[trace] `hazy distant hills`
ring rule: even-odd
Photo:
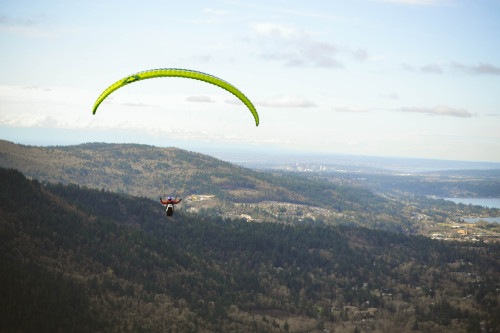
[[[329,171],[334,170],[342,170],[352,172],[393,173],[416,173],[446,171],[477,170],[500,170],[500,162],[465,161],[395,157],[356,155],[325,153],[301,152],[265,149],[250,149],[239,151],[232,151],[228,149],[211,150],[205,147],[202,150],[208,152],[208,154],[240,165],[261,169],[273,169],[287,167],[293,169],[299,167],[306,169],[314,169],[318,170],[320,166]]]
[[[0,168],[0,332],[322,332],[326,329],[331,332],[497,332],[500,327],[500,306],[498,301],[500,248],[496,244],[442,242],[425,238],[360,228],[246,222],[213,216],[179,212],[168,220],[156,203],[149,199],[84,188],[74,185],[53,185],[27,179],[18,171]]]

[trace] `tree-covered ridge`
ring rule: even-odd
[[[38,147],[18,145],[0,140],[0,166],[16,168],[30,177],[54,183],[75,184],[85,187],[156,199],[161,195],[180,196],[184,198],[182,207],[185,211],[216,215],[226,218],[244,218],[259,221],[299,224],[362,226],[406,233],[432,235],[438,233],[454,239],[456,232],[452,227],[459,227],[464,218],[498,216],[498,210],[451,204],[429,200],[420,197],[386,196],[375,193],[351,179],[334,178],[328,175],[311,175],[254,171],[208,156],[173,148],[159,148],[145,145],[92,143],[74,146],[54,147]],[[500,239],[498,229],[488,225],[483,228],[480,224],[468,238]]]
[[[204,155],[173,148],[158,148],[150,146],[129,144],[108,144],[94,143],[63,147],[37,147],[16,145],[5,141],[0,141],[0,166],[16,168],[28,176],[54,183],[78,184],[88,187],[152,198],[156,198],[160,195],[181,195],[185,197],[191,194],[207,194],[215,196],[210,205],[221,212],[233,210],[233,203],[258,203],[266,201],[295,203],[328,209],[337,212],[354,212],[348,215],[362,215],[348,221],[360,223],[373,220],[365,214],[379,215],[387,210],[402,211],[398,208],[394,210],[394,203],[372,193],[365,189],[335,184],[328,181],[314,180],[298,175],[275,174],[255,171],[241,167]],[[385,222],[381,225],[390,229],[408,231],[413,228],[399,215],[390,219],[379,218]]]
[[[0,331],[107,331],[111,332],[164,331],[230,331],[251,332],[320,331],[325,328],[337,332],[351,332],[355,330],[394,332],[415,331],[480,332],[480,322],[490,332],[500,329],[499,279],[500,263],[500,248],[496,245],[439,242],[425,238],[359,228],[253,223],[177,212],[173,219],[166,219],[159,203],[146,199],[76,186],[55,185],[26,180],[18,171],[0,169],[0,269],[0,315]]]
[[[79,184],[93,188],[103,189],[140,196],[155,198],[164,192],[186,195],[194,193],[204,193],[215,194],[222,200],[240,202],[270,200],[325,204],[330,195],[339,192],[339,187],[332,184],[309,183],[306,178],[278,177],[270,174],[257,172],[244,168],[204,155],[173,148],[159,148],[145,145],[125,144],[109,144],[93,143],[62,147],[39,147],[15,145],[6,141],[0,141],[0,166],[15,168],[22,171],[27,176],[50,182],[57,182]]]

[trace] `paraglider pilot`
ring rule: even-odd
[[[163,201],[160,195],[160,202],[164,205],[166,205],[166,212],[167,216],[172,216],[174,212],[174,205],[180,203],[182,200],[182,198],[176,201],[172,200],[172,197],[168,197],[166,201]]]

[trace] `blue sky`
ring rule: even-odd
[[[466,160],[500,161],[500,0],[423,0],[265,1],[46,1],[0,0],[0,138],[27,144],[69,144],[94,141],[143,143],[194,149],[199,145],[284,149],[353,154]],[[251,115],[232,95],[217,87],[193,80],[170,78],[148,80],[129,85],[113,93],[100,107],[95,117],[91,113],[93,104],[102,91],[117,80],[142,70],[169,67],[194,69],[220,77],[238,87],[257,107],[261,122],[256,128]]]

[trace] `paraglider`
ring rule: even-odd
[[[110,94],[124,86],[134,82],[152,78],[171,77],[176,77],[194,79],[209,83],[219,87],[229,92],[235,96],[246,106],[253,116],[257,127],[259,124],[259,116],[255,107],[249,99],[239,90],[231,84],[215,76],[197,71],[185,69],[169,68],[163,68],[159,69],[148,70],[131,75],[128,76],[114,83],[101,93],[101,94],[96,101],[93,108],[93,114],[95,115],[97,110],[100,105]],[[166,212],[167,216],[172,216],[174,211],[174,205],[178,204],[183,199],[173,200],[170,196],[165,202],[160,195],[160,201],[166,208]]]
[[[166,212],[167,216],[172,216],[174,212],[174,206],[182,201],[182,198],[178,200],[174,201],[171,197],[168,197],[166,201],[163,201],[160,195],[160,201],[166,208]]]
[[[255,107],[249,99],[239,90],[231,84],[223,80],[212,75],[192,70],[171,68],[165,68],[163,69],[156,69],[143,71],[126,77],[116,82],[107,88],[99,97],[95,103],[93,109],[93,114],[95,114],[100,104],[112,93],[116,90],[128,84],[138,81],[152,78],[167,77],[177,77],[194,79],[213,84],[235,95],[239,100],[245,104],[252,114],[255,120],[256,126],[259,126],[259,117]]]

